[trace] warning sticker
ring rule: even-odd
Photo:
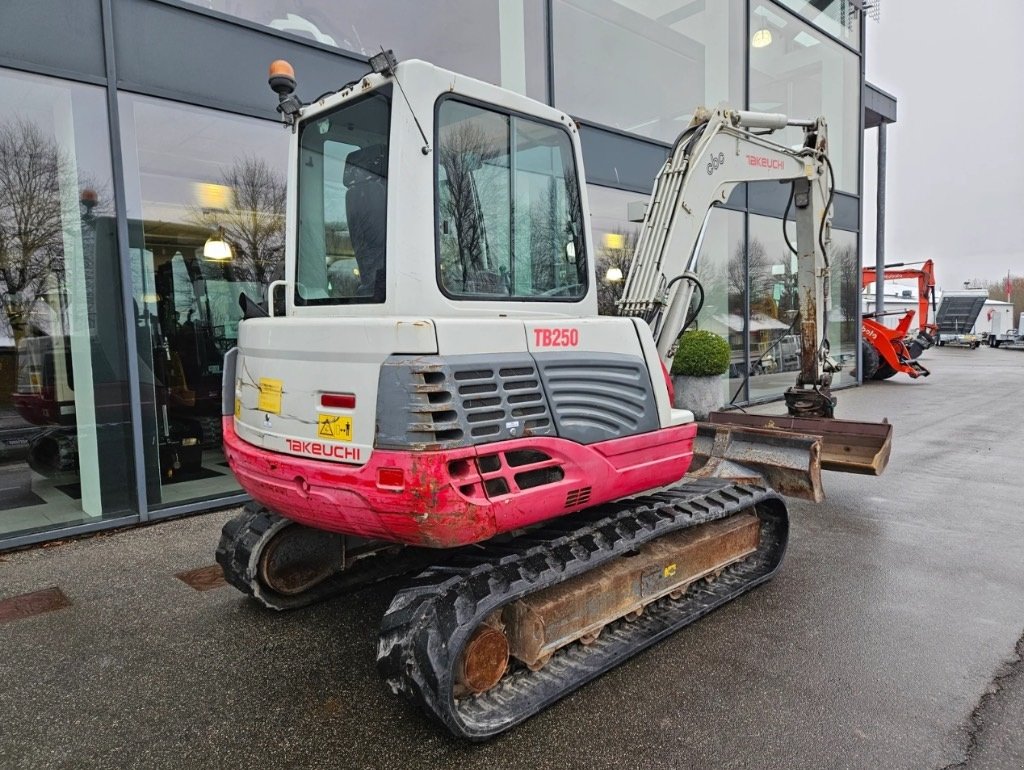
[[[331,440],[348,441],[352,441],[352,417],[322,413],[318,415],[318,421],[317,434],[319,438]]]
[[[235,398],[234,403],[234,415],[236,419],[240,418],[241,414],[241,401],[239,398]]]
[[[279,415],[281,412],[281,400],[283,388],[283,381],[274,379],[262,378],[259,381],[259,394],[257,408],[262,411]]]

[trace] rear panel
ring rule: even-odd
[[[247,442],[276,452],[361,465],[369,460],[376,434],[378,382],[384,361],[397,354],[437,354],[434,326],[428,321],[398,319],[312,318],[251,319],[240,325],[239,352],[235,368],[234,407],[236,432]]]

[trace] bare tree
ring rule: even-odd
[[[33,123],[18,117],[0,125],[0,279],[3,283],[4,308],[16,340],[26,333],[32,308],[53,276],[63,285],[63,234],[60,186],[67,162],[56,143]]]
[[[751,296],[751,306],[768,295],[768,288],[771,284],[770,263],[765,246],[758,238],[751,238],[749,243],[737,242],[730,257],[726,271],[726,278],[730,297],[735,297],[738,307],[743,307],[747,305],[748,288]]]
[[[857,249],[850,244],[833,250],[831,257],[831,270],[834,275],[838,270],[839,276],[839,306],[841,313],[840,343],[846,347],[856,342],[857,329],[856,318],[861,299],[861,275],[858,266]],[[922,318],[919,323],[925,323]]]
[[[439,163],[445,174],[444,189],[440,197],[442,234],[449,227],[454,228],[458,254],[442,254],[442,273],[446,274],[453,269],[458,270],[460,277],[460,288],[466,291],[476,271],[494,268],[487,263],[487,236],[484,225],[481,198],[495,191],[478,189],[475,174],[487,159],[501,152],[505,148],[497,148],[479,123],[468,120],[456,126],[442,130],[442,139],[437,150]]]
[[[286,193],[286,186],[284,178],[275,172],[263,158],[248,155],[236,159],[222,175],[221,183],[231,190],[231,202],[227,210],[195,209],[190,216],[196,223],[213,231],[223,227],[225,238],[233,248],[234,256],[231,268],[236,280],[255,282],[265,287],[272,280],[283,259]]]
[[[575,286],[585,285],[587,278],[586,242],[582,230],[582,211],[578,184],[571,167],[561,173],[543,177],[544,190],[538,191],[536,187],[531,190],[528,218],[529,244],[528,258],[530,263],[532,289],[536,292],[570,290]],[[517,209],[515,213],[517,221],[525,219],[523,210]],[[517,235],[521,230],[517,224]],[[521,198],[516,201],[521,205]]]

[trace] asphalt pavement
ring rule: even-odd
[[[822,505],[793,502],[792,541],[777,578],[627,662],[523,725],[481,746],[456,741],[388,691],[375,670],[377,626],[396,584],[381,585],[308,609],[282,614],[265,611],[227,586],[197,592],[174,575],[211,565],[220,527],[233,512],[219,512],[0,556],[0,599],[57,586],[71,604],[51,612],[0,623],[0,768],[131,767],[546,768],[1024,768],[1024,508],[1020,486],[1024,480],[1024,351],[941,349],[924,354],[932,377],[915,381],[903,377],[839,392],[839,417],[868,420],[888,417],[895,427],[892,461],[882,478],[824,473],[827,499]]]

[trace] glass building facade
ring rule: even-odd
[[[837,385],[857,382],[864,21],[853,0],[420,0],[39,0],[0,7],[0,548],[204,510],[244,500],[220,452],[220,381],[223,356],[237,341],[240,292],[260,298],[282,269],[287,140],[264,77],[269,60],[285,57],[296,66],[301,94],[310,98],[366,73],[368,57],[383,47],[492,82],[565,110],[580,123],[599,279],[612,267],[627,268],[639,227],[626,216],[628,204],[645,198],[672,142],[697,106],[719,104],[828,119],[837,182],[829,337],[834,357],[843,364]],[[699,266],[707,297],[699,324],[728,338],[734,354],[725,396],[737,404],[778,397],[792,382],[796,366],[794,266],[782,233],[787,191],[779,185],[748,185],[711,215]],[[601,282],[601,310],[614,313],[616,285]],[[227,243],[219,258],[205,247],[210,239]]]

